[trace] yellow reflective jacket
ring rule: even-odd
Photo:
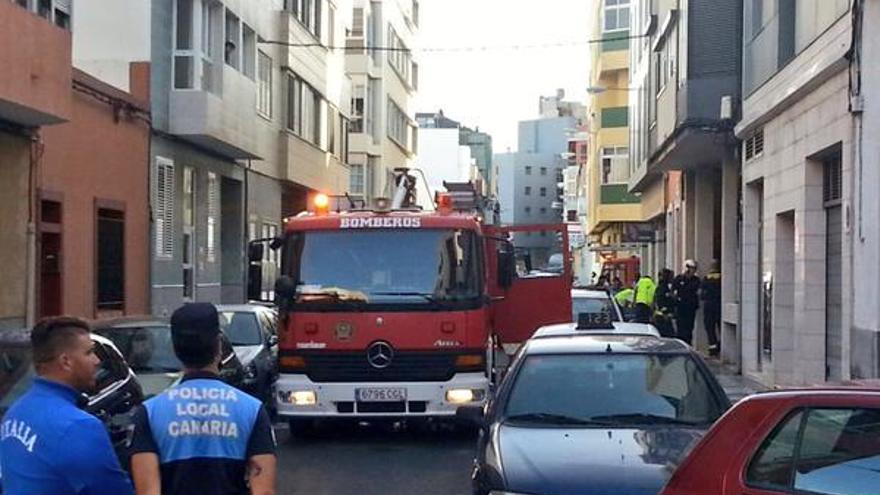
[[[648,277],[641,277],[637,283],[635,293],[635,302],[638,304],[644,304],[649,306],[653,306],[657,287],[653,280]]]

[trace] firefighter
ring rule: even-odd
[[[635,321],[639,323],[650,323],[651,319],[657,287],[655,283],[649,275],[643,275],[638,278],[635,289]]]
[[[174,313],[171,320],[172,342],[175,354],[184,366],[184,377],[180,383],[144,403],[134,416],[135,431],[132,443],[132,473],[138,494],[157,494],[172,495],[195,494],[251,495],[274,493],[276,472],[275,441],[270,419],[264,406],[256,399],[226,384],[218,377],[221,345],[218,313],[213,305],[205,303],[184,305]]]
[[[693,338],[693,330],[696,313],[699,308],[699,291],[701,283],[700,279],[697,275],[698,266],[694,260],[688,259],[685,263],[685,268],[684,272],[676,277],[673,282],[673,287],[676,300],[676,315],[677,337],[691,345]]]
[[[717,260],[713,260],[711,266],[709,273],[703,278],[701,289],[701,299],[703,302],[703,319],[709,345],[709,354],[714,357],[720,355],[720,344],[718,336],[721,316],[721,273],[719,264]]]
[[[674,277],[674,272],[667,268],[663,268],[658,275],[658,284],[655,296],[655,303],[654,324],[663,337],[675,337],[675,329],[673,323],[673,317],[675,309],[675,299],[672,285]]]

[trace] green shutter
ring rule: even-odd
[[[601,116],[601,128],[613,128],[628,127],[628,107],[611,107],[602,109]]]
[[[603,34],[602,51],[604,52],[625,50],[629,50],[630,40],[629,41],[630,31],[616,31],[618,32],[607,33]]]
[[[636,204],[640,202],[640,198],[628,192],[628,184],[609,184],[601,186],[601,204]]]

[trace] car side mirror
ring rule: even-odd
[[[278,336],[273,334],[268,337],[268,341],[267,342],[269,347],[273,347],[277,345],[279,341],[279,340]]]
[[[275,303],[278,308],[284,309],[288,308],[296,296],[297,285],[293,278],[286,275],[282,275],[276,279],[274,289]]]
[[[464,424],[483,428],[486,424],[486,420],[484,410],[484,406],[468,405],[470,406],[461,406],[456,409],[456,419]]]

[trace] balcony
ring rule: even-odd
[[[628,188],[628,184],[624,183],[618,184],[606,184],[601,186],[600,193],[600,203],[604,205],[633,204],[637,204],[641,201],[639,197],[629,192]]]
[[[9,49],[0,49],[0,65],[3,69],[0,78],[0,119],[21,127],[36,127],[60,123],[70,119],[72,108],[71,92],[72,80],[71,47],[71,33],[34,14],[12,2],[0,0],[0,46]]]
[[[211,90],[187,89],[172,90],[170,100],[170,133],[229,158],[236,159],[263,159],[258,154],[258,149],[255,120],[259,118],[256,112],[256,85],[253,80],[233,68],[223,65],[202,73],[213,75],[211,79],[203,76],[203,88]],[[218,85],[215,81],[214,77],[220,77]]]

